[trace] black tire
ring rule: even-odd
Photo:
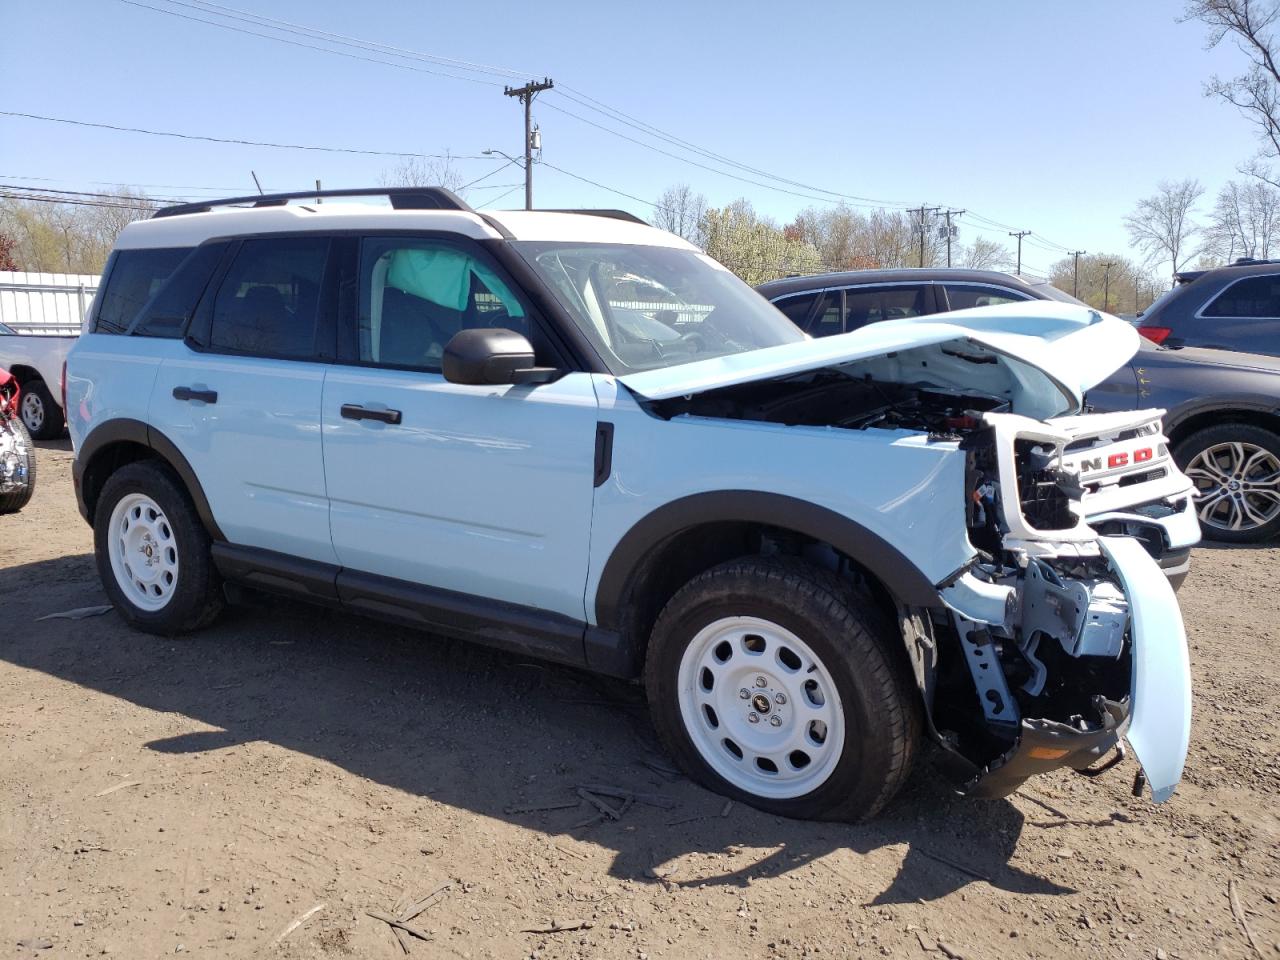
[[[21,384],[22,395],[20,405],[20,413],[25,424],[32,437],[39,440],[55,439],[61,437],[65,429],[65,418],[63,410],[53,397],[42,379],[31,379]],[[40,415],[36,423],[29,419],[27,396],[33,397],[39,404]]]
[[[1174,458],[1179,467],[1186,471],[1201,454],[1220,444],[1240,443],[1268,453],[1280,464],[1280,435],[1268,429],[1245,423],[1224,423],[1199,430],[1178,443],[1174,450]],[[1224,506],[1215,516],[1217,524],[1201,515],[1201,528],[1204,538],[1229,543],[1253,543],[1265,541],[1280,534],[1280,510],[1264,522],[1247,521],[1240,529],[1230,529],[1230,506]],[[1206,481],[1203,472],[1193,470],[1190,474],[1200,488]],[[1256,496],[1249,503],[1255,509],[1262,504],[1272,502],[1269,497],[1259,501]],[[1270,486],[1280,494],[1280,483]]]
[[[0,514],[14,513],[22,509],[30,500],[34,493],[37,473],[37,462],[36,453],[28,430],[19,418],[0,421],[0,432],[10,431],[17,436],[24,452],[26,469],[26,486],[0,495]]]
[[[713,568],[690,581],[667,603],[654,628],[646,658],[645,681],[654,724],[660,739],[688,776],[710,789],[769,812],[791,818],[853,821],[873,816],[892,798],[907,778],[920,737],[922,719],[918,692],[897,649],[902,642],[873,603],[841,578],[811,564],[784,558],[745,557]],[[822,662],[839,692],[846,732],[843,750],[827,778],[804,795],[776,800],[736,786],[716,772],[698,750],[685,725],[679,703],[679,671],[683,655],[700,630],[720,619],[737,616],[759,617],[785,628],[809,646]]]
[[[129,624],[146,632],[167,636],[192,632],[213,623],[225,604],[219,577],[210,554],[210,539],[189,496],[178,478],[167,466],[154,461],[128,463],[108,478],[97,501],[94,520],[95,557],[103,586],[116,609]],[[108,549],[112,514],[116,506],[124,497],[136,493],[147,496],[162,510],[171,528],[178,560],[177,582],[167,603],[158,610],[144,609],[134,602],[116,577]]]

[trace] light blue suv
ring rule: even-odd
[[[93,524],[99,573],[117,611],[137,628],[168,636],[203,628],[243,588],[300,597],[645,683],[657,732],[684,769],[706,786],[784,816],[848,819],[873,815],[904,782],[922,736],[935,740],[963,788],[999,796],[1044,769],[1105,767],[1133,746],[1157,801],[1169,797],[1180,778],[1189,738],[1190,688],[1185,635],[1172,589],[1144,548],[1131,537],[1099,537],[1084,521],[1078,472],[1063,455],[1095,435],[1159,435],[1158,412],[1127,424],[1079,415],[1082,393],[1133,355],[1138,335],[1124,322],[1071,304],[1019,304],[918,321],[892,321],[814,341],[724,268],[685,242],[616,211],[479,213],[440,188],[255,197],[167,209],[125,229],[108,264],[89,329],[69,355],[66,389],[80,511]]]

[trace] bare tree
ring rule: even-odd
[[[667,188],[660,197],[654,213],[655,226],[675,234],[700,247],[706,247],[705,222],[707,210],[706,198],[701,194],[695,194],[688,184],[679,184]]]
[[[1259,258],[1264,259],[1270,255],[1271,247],[1280,234],[1280,190],[1260,180],[1244,182],[1233,181],[1226,184],[1219,193],[1205,233],[1206,240],[1203,252],[1217,262],[1228,263],[1239,257]]]
[[[383,171],[380,177],[380,185],[386,187],[416,187],[439,186],[461,194],[464,190],[465,177],[455,164],[455,158],[447,151],[441,158],[405,157],[397,166]]]
[[[1131,244],[1143,252],[1148,262],[1154,264],[1168,260],[1171,264],[1171,279],[1194,253],[1187,245],[1198,230],[1191,217],[1193,207],[1204,191],[1199,181],[1188,179],[1175,182],[1161,181],[1156,194],[1138,201],[1134,209],[1124,220]]]
[[[1229,38],[1246,57],[1247,69],[1237,76],[1225,78],[1216,75],[1205,84],[1205,93],[1234,106],[1257,127],[1261,150],[1253,162],[1241,170],[1278,187],[1280,182],[1271,165],[1280,158],[1280,50],[1273,29],[1280,14],[1280,5],[1274,0],[1192,0],[1185,7],[1183,20],[1199,20],[1209,28],[1208,48],[1213,48]]]
[[[996,270],[1008,267],[1011,261],[1010,254],[1008,248],[998,242],[981,237],[976,237],[970,245],[962,248],[960,260],[963,267],[974,269]]]

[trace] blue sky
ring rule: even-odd
[[[229,6],[343,35],[551,78],[561,85],[712,152],[799,183],[878,200],[951,205],[1035,234],[1023,251],[1028,269],[1045,269],[1062,253],[1054,244],[1094,251],[1127,251],[1121,217],[1162,178],[1197,177],[1214,193],[1256,149],[1247,121],[1201,93],[1205,78],[1238,69],[1241,56],[1230,46],[1206,52],[1201,26],[1177,23],[1181,0],[843,3],[578,2],[410,2],[406,0],[224,0]],[[116,0],[9,1],[0,20],[0,110],[221,137],[392,151],[478,155],[483,149],[521,150],[520,106],[501,94],[502,77],[461,71],[483,84],[351,59],[213,27]],[[150,192],[171,197],[252,190],[251,168],[268,189],[304,189],[318,178],[328,187],[376,184],[394,158],[203,143],[0,117],[0,182],[92,190],[99,183],[164,184]],[[648,201],[672,183],[687,182],[717,205],[744,196],[782,222],[815,201],[732,179],[647,149],[557,111],[555,106],[685,158],[689,153],[551,92],[534,105],[547,163]],[[535,170],[538,206],[621,206],[647,217],[649,207],[542,166]],[[966,216],[959,221],[963,241],[981,234],[1010,244],[1004,230]],[[457,161],[467,177],[482,177],[501,163],[484,157]],[[521,172],[508,167],[476,186],[517,184]],[[164,0],[137,0],[157,8],[218,20]],[[505,188],[470,192],[474,204],[499,197]],[[496,205],[520,206],[519,190]]]

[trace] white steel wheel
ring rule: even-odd
[[[1244,531],[1264,526],[1280,517],[1280,458],[1265,448],[1245,441],[1229,441],[1215,444],[1203,450],[1192,459],[1184,471],[1196,486],[1196,506],[1201,522],[1219,530]]]
[[[725,780],[741,790],[769,799],[789,799],[804,796],[821,786],[834,772],[844,748],[846,729],[840,697],[828,668],[804,641],[776,623],[756,617],[738,616],[717,619],[700,630],[686,648],[678,671],[678,700],[684,727],[702,759]]]
[[[42,398],[33,390],[23,392],[20,403],[20,415],[25,425],[33,435],[40,433],[45,423],[46,413]]]
[[[179,572],[178,546],[172,526],[163,511],[150,497],[140,493],[131,493],[121,498],[114,508],[109,522],[107,548],[111,568],[117,583],[127,599],[141,610],[152,612],[161,610],[170,602],[177,587]]]

